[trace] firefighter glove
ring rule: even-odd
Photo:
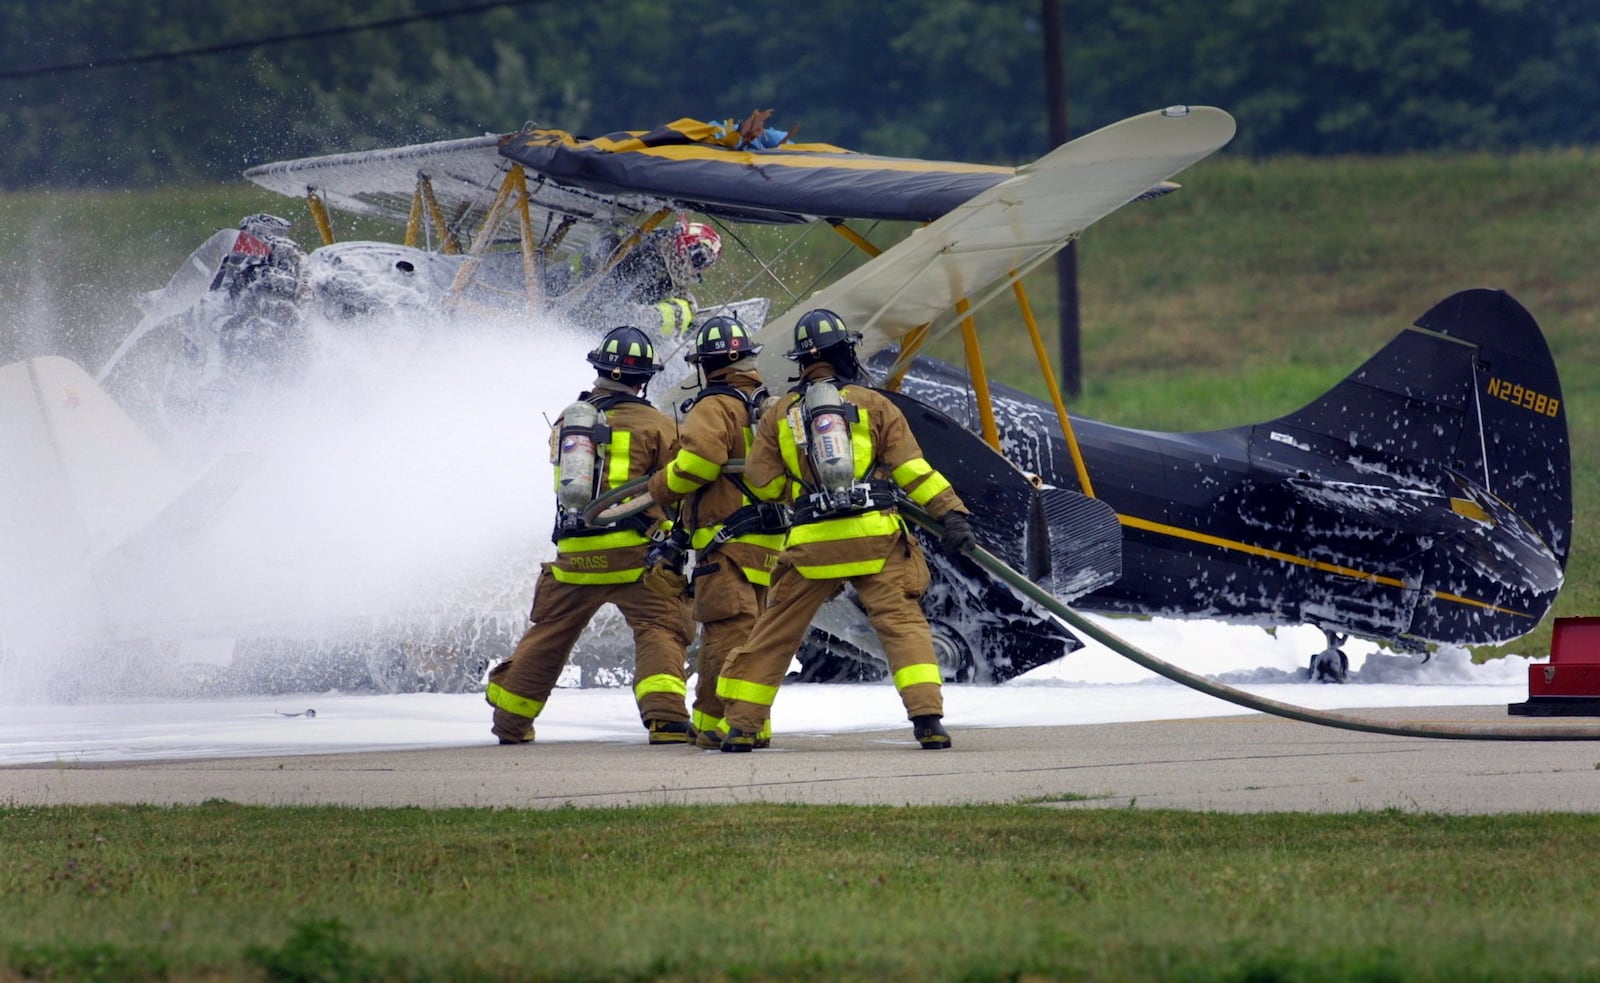
[[[966,553],[975,548],[977,543],[967,515],[960,512],[950,512],[943,519],[942,543],[946,550],[958,553]]]
[[[680,570],[674,569],[666,563],[658,562],[647,567],[641,579],[643,584],[652,592],[665,598],[679,598],[687,592],[688,579]]]
[[[688,544],[687,538],[677,529],[672,534],[654,542],[647,549],[644,557],[646,565],[650,567],[661,566],[681,575],[687,558]]]

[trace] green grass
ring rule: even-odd
[[[1484,286],[1508,289],[1539,319],[1559,363],[1572,438],[1576,524],[1568,580],[1552,616],[1600,614],[1600,293],[1593,257],[1600,256],[1600,155],[1566,152],[1508,156],[1479,155],[1252,160],[1212,158],[1177,176],[1184,188],[1176,194],[1125,208],[1087,231],[1079,244],[1084,392],[1069,403],[1074,412],[1121,425],[1154,429],[1206,429],[1260,421],[1295,410],[1347,374],[1434,303],[1461,288]],[[58,353],[98,366],[137,319],[131,295],[162,286],[179,261],[210,232],[263,209],[295,218],[303,244],[314,244],[303,206],[240,182],[235,186],[176,191],[0,194],[0,364],[31,354]],[[978,314],[988,371],[1001,381],[1043,394],[1030,343],[1013,306],[1002,301]],[[821,228],[779,266],[800,283],[821,273],[844,242]],[[1041,269],[1026,282],[1054,352],[1055,287],[1053,270]],[[753,275],[730,241],[707,294],[745,282]],[[1551,618],[1532,634],[1481,656],[1507,651],[1541,657],[1548,652]],[[745,226],[737,233],[769,246],[791,231]],[[959,342],[949,337],[932,352],[957,363],[964,361]],[[887,243],[909,230],[886,226],[875,237]]]
[[[1600,816],[1445,817],[1389,811],[1348,816],[1226,815],[1014,806],[867,808],[771,806],[529,811],[243,807],[214,801],[197,807],[71,807],[0,809],[0,979],[549,980],[1415,980],[1592,979],[1600,969],[1590,941],[1597,888],[1590,846],[1600,831]]]

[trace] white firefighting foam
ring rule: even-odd
[[[9,702],[170,690],[174,665],[230,661],[235,637],[282,638],[285,647],[331,637],[393,634],[396,624],[424,625],[425,632],[496,617],[519,632],[537,564],[551,553],[546,423],[594,377],[583,357],[595,340],[559,325],[455,318],[427,323],[320,324],[305,377],[230,410],[225,426],[202,437],[178,432],[164,442],[177,474],[202,476],[197,491],[121,544],[92,543],[82,561],[93,587],[62,598],[3,604],[5,657],[0,662],[0,701]],[[41,546],[17,560],[22,566],[62,560]],[[68,615],[78,621],[71,632],[53,629]],[[314,687],[322,677],[301,667],[301,678]]]

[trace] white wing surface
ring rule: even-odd
[[[789,348],[794,322],[807,310],[822,307],[841,315],[851,328],[862,332],[861,358],[902,342],[909,331],[927,324],[931,341],[958,323],[952,309],[960,298],[971,298],[975,308],[987,300],[978,292],[999,282],[997,291],[1007,289],[1009,271],[1025,272],[1059,251],[1090,225],[1222,147],[1233,137],[1237,124],[1227,112],[1213,107],[1173,107],[1129,118],[1070,141],[1031,164],[1019,168],[1016,176],[983,192],[768,323],[762,331],[762,365],[769,379],[785,379],[793,370],[777,359]]]

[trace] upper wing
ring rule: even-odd
[[[420,178],[426,177],[432,193],[452,230],[469,233],[477,229],[488,212],[513,162],[500,153],[509,136],[490,135],[366,151],[333,154],[264,164],[246,170],[243,176],[261,187],[292,197],[302,197],[313,189],[327,204],[351,213],[407,223]],[[657,206],[655,200],[643,195],[597,195],[584,190],[529,179],[530,216],[536,229],[551,230],[567,215],[581,220],[562,241],[569,248],[581,247],[593,233],[595,223],[630,218]]]
[[[902,342],[910,330],[931,324],[929,340],[948,330],[958,320],[950,313],[956,302],[1017,271],[1024,272],[1055,253],[1094,222],[1151,191],[1153,187],[1220,148],[1231,139],[1237,126],[1229,114],[1213,107],[1174,107],[1129,118],[1071,141],[1033,163],[1017,169],[1015,176],[982,192],[851,273],[769,322],[762,330],[769,342],[763,355],[770,378],[782,378],[783,367],[770,359],[780,355],[796,320],[805,310],[822,307],[841,315],[849,327],[864,333],[860,357]]]
[[[731,221],[773,223],[807,222],[828,217],[915,221],[931,221],[979,193],[1014,176],[1010,167],[868,155],[821,143],[786,144],[770,149],[738,149],[717,125],[690,119],[681,119],[648,131],[626,131],[583,140],[561,130],[529,127],[507,138],[500,153],[552,181],[606,195],[651,195],[680,207]]]

